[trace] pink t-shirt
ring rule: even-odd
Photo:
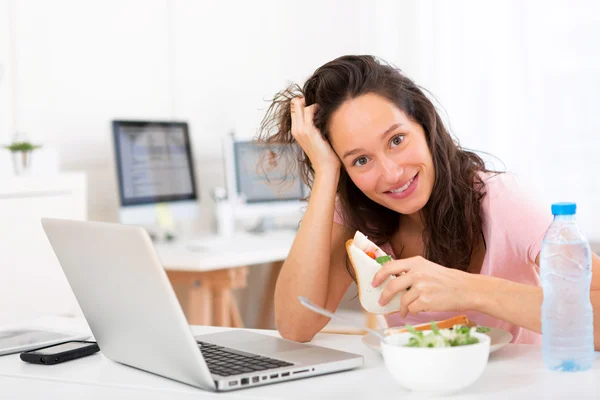
[[[483,233],[486,245],[486,253],[480,273],[529,285],[540,286],[539,268],[534,262],[539,253],[543,235],[552,221],[552,215],[548,207],[547,211],[532,199],[520,185],[513,174],[483,174],[486,194],[482,202]],[[404,319],[397,313],[386,315],[388,326],[401,326],[407,323],[412,325],[442,320],[463,314],[480,325],[500,328],[511,332],[513,336],[512,343],[541,343],[541,335],[480,313],[472,312],[422,312],[415,315],[410,313]],[[337,202],[334,223],[343,224],[342,212]],[[386,243],[380,247],[394,258],[394,254],[390,244]]]

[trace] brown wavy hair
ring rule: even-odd
[[[321,66],[308,78],[303,87],[293,84],[275,95],[262,122],[258,137],[259,142],[287,149],[279,157],[292,157],[304,182],[311,188],[315,174],[310,160],[297,144],[291,134],[290,102],[295,97],[304,96],[307,107],[317,102],[319,106],[314,119],[315,126],[319,129],[325,139],[329,141],[329,127],[332,115],[344,102],[368,93],[374,93],[391,101],[411,119],[423,127],[435,170],[435,180],[431,196],[421,212],[424,225],[423,239],[425,259],[454,269],[467,270],[475,247],[483,237],[482,230],[481,201],[485,195],[484,186],[480,172],[490,172],[481,157],[474,152],[461,148],[448,131],[434,105],[419,87],[400,70],[372,56],[342,56]],[[379,244],[389,241],[394,233],[401,228],[398,213],[371,200],[356,186],[342,165],[337,190],[345,225],[352,230],[359,230]]]

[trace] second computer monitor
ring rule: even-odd
[[[264,145],[252,140],[238,140],[232,137],[227,137],[224,141],[224,147],[227,187],[230,203],[236,218],[251,217],[258,217],[267,218],[302,214],[306,205],[304,199],[308,193],[308,189],[294,168],[290,168],[285,159],[279,159],[276,165],[270,163],[270,152],[281,150],[273,147]]]
[[[236,184],[237,193],[245,204],[250,204],[277,202],[299,201],[304,198],[306,194],[304,184],[297,174],[293,173],[283,161],[276,164],[270,164],[270,149],[253,141],[235,141],[234,146]]]

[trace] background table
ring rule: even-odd
[[[259,327],[266,327],[271,313],[275,284],[282,264],[289,252],[296,234],[294,230],[276,230],[258,234],[238,233],[228,238],[212,236],[188,240],[183,239],[172,243],[156,243],[155,247],[172,284],[185,291],[186,301],[181,305],[191,325],[210,325],[232,327],[243,327],[243,322],[233,294],[233,290],[247,287],[248,267],[269,263],[270,271],[268,281],[263,288]]]

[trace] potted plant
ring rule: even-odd
[[[15,170],[15,175],[20,175],[28,173],[30,169],[31,165],[32,155],[33,151],[41,147],[41,145],[35,145],[26,140],[17,140],[19,141],[14,141],[9,145],[5,146],[5,148],[11,151],[12,155],[13,163]]]

